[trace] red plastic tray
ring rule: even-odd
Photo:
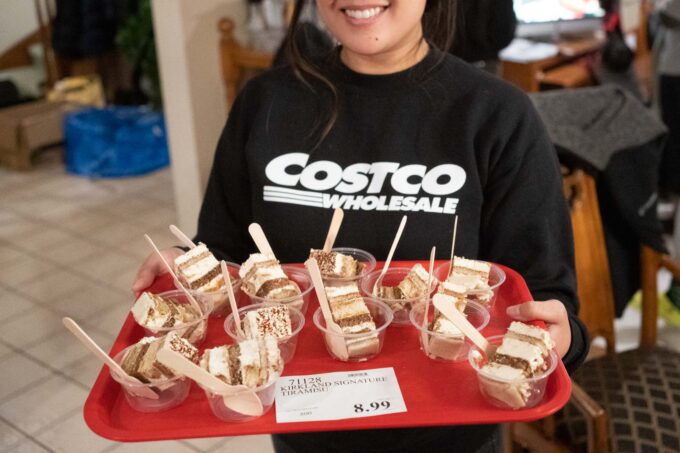
[[[477,424],[536,420],[554,413],[566,404],[571,392],[571,381],[561,361],[549,380],[543,402],[534,408],[513,411],[498,409],[485,401],[479,390],[475,373],[468,363],[446,363],[428,359],[420,350],[416,329],[409,327],[389,327],[382,353],[373,360],[358,364],[344,363],[331,359],[324,347],[323,338],[311,321],[311,317],[319,302],[310,304],[307,314],[307,322],[300,335],[296,356],[285,368],[284,375],[299,375],[389,367],[394,368],[407,409],[405,413],[332,421],[287,423],[277,424],[274,408],[258,419],[243,423],[225,423],[216,418],[212,413],[202,390],[194,384],[186,401],[179,406],[164,412],[149,414],[137,412],[127,404],[119,384],[112,380],[106,367],[102,369],[84,406],[85,419],[90,428],[99,435],[117,441],[148,441],[206,437],[282,433]],[[530,293],[521,275],[503,266],[508,277],[501,287],[489,325],[482,331],[485,336],[503,334],[509,322],[505,312],[506,306],[532,300]],[[128,316],[111,350],[111,356],[140,339],[144,331]],[[223,318],[210,318],[207,338],[201,348],[212,347],[231,342],[223,329]],[[173,285],[169,278],[161,278],[154,283],[151,290],[161,290]],[[402,262],[409,267],[416,262]]]

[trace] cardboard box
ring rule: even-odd
[[[63,102],[34,101],[0,110],[0,165],[23,171],[31,169],[31,154],[42,147],[57,145],[63,142],[64,117],[67,112],[77,109],[75,105]]]

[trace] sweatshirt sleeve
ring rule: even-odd
[[[578,316],[579,304],[576,292],[573,241],[569,211],[562,191],[561,176],[556,154],[541,120],[526,96],[521,93],[521,99],[514,103],[513,111],[502,113],[507,129],[500,132],[489,146],[489,167],[484,190],[484,204],[481,222],[480,241],[480,256],[511,267],[523,276],[536,301],[556,299],[564,304],[569,314],[572,337],[571,345],[563,360],[570,373],[581,364],[587,354],[588,342],[586,331]]]
[[[211,171],[199,216],[197,234],[195,240],[205,243],[218,258],[240,263],[247,256],[252,241],[246,229],[252,220],[250,199],[251,195],[248,170],[245,155],[249,128],[246,108],[247,86],[241,92],[234,102],[225,127],[218,142]]]

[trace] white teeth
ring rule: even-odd
[[[376,7],[368,9],[360,10],[354,10],[346,9],[344,13],[353,18],[360,19],[367,19],[372,17],[378,14],[385,9],[382,7]]]

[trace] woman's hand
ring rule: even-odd
[[[151,253],[145,260],[140,267],[132,285],[132,291],[136,293],[150,286],[154,281],[156,277],[168,271],[159,256],[155,253]],[[161,253],[168,263],[172,264],[175,258],[185,253],[180,249],[173,247],[161,250]]]
[[[552,338],[556,345],[556,350],[561,358],[568,352],[571,342],[571,329],[566,308],[559,300],[549,300],[547,301],[532,301],[508,307],[506,311],[507,315],[512,318],[519,321],[528,321],[539,320],[544,321]]]

